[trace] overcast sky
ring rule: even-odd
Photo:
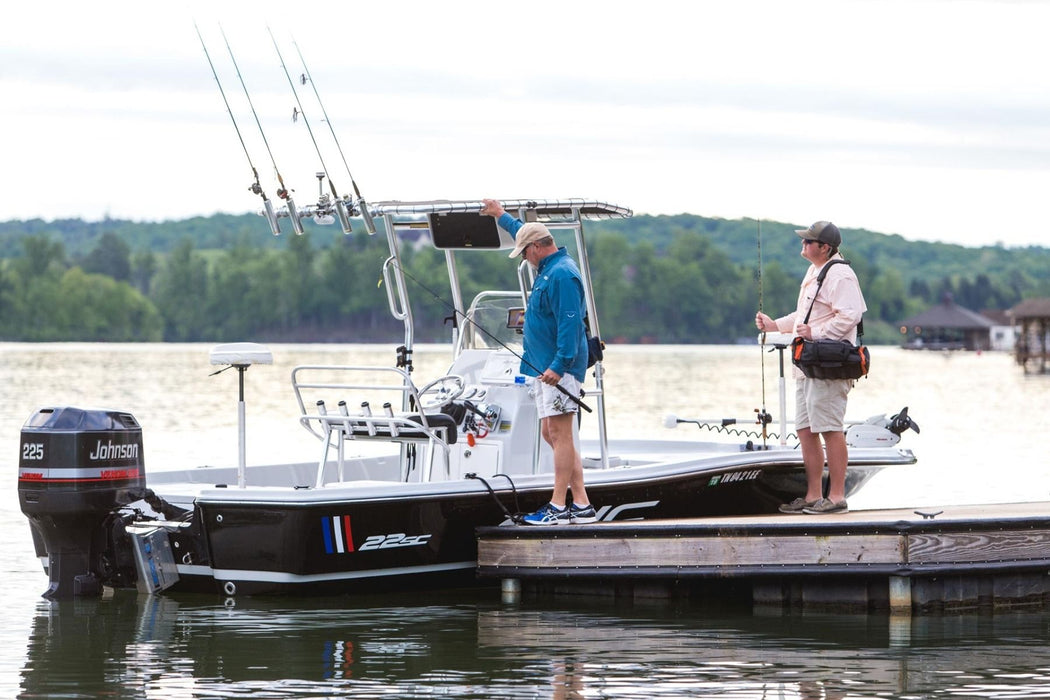
[[[828,218],[841,226],[968,245],[1045,245],[1050,171],[1050,2],[937,0],[792,0],[483,2],[382,0],[325,2],[62,2],[8,2],[0,29],[0,154],[0,220],[71,217],[158,220],[258,210],[261,201],[249,192],[251,170],[193,27],[199,25],[253,163],[270,197],[277,187],[274,168],[218,30],[227,34],[279,171],[301,206],[316,200],[319,160],[302,119],[292,123],[294,98],[266,29],[271,27],[293,77],[303,72],[294,44],[302,51],[354,177],[368,200],[589,197],[629,207],[636,213],[762,218],[800,224]],[[299,95],[337,189],[350,192],[349,178],[309,86]]]

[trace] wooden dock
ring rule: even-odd
[[[503,579],[505,597],[522,588],[536,592],[642,597],[687,595],[716,588],[750,597],[753,605],[811,609],[888,610],[897,614],[990,606],[1041,605],[1050,602],[1050,502],[857,511],[831,515],[780,515],[652,521],[632,521],[544,527],[508,526],[478,529],[478,576]]]

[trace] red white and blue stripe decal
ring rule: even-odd
[[[350,515],[322,517],[322,529],[326,554],[341,554],[355,551],[352,534]]]

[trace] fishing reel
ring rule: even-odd
[[[364,199],[360,197],[356,203],[348,196],[341,197],[336,194],[333,186],[331,192],[325,192],[323,183],[328,174],[324,170],[316,173],[319,186],[318,200],[314,208],[314,222],[320,225],[330,225],[338,218],[344,234],[352,234],[351,216],[360,216],[364,221],[367,233],[372,236],[376,233],[376,229],[371,214]]]
[[[323,182],[326,176],[325,172],[321,171],[316,173],[319,185],[319,194],[317,203],[314,209],[314,222],[319,225],[330,225],[334,223],[335,219],[332,214],[331,195],[324,191]]]

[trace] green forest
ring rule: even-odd
[[[222,215],[163,222],[40,220],[0,222],[0,341],[401,342],[400,324],[390,317],[379,267],[388,254],[384,237],[342,231],[306,222],[306,235],[274,237],[258,215]],[[608,342],[727,343],[754,341],[754,311],[760,306],[774,317],[792,310],[807,263],[801,258],[794,224],[686,216],[642,216],[621,220],[586,223],[585,228],[602,333]],[[1050,296],[1050,248],[1009,248],[999,245],[971,248],[951,244],[908,241],[899,236],[844,228],[842,252],[857,271],[868,306],[865,342],[899,344],[899,322],[951,295],[956,303],[973,310],[1008,309],[1025,298]],[[492,253],[458,257],[466,272],[463,293],[468,300],[479,290],[515,287],[515,263]],[[448,300],[409,288],[418,342],[447,341]],[[406,240],[401,251],[408,274],[439,290],[447,278],[442,254]]]

